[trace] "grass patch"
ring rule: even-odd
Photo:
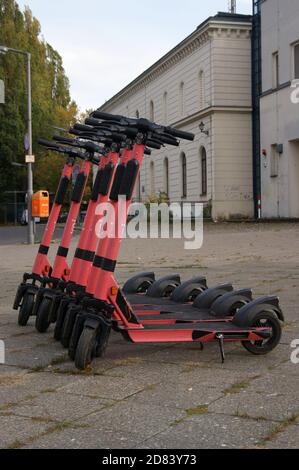
[[[207,363],[187,362],[185,366],[181,373],[185,374],[186,373],[191,372],[197,369],[202,369],[209,368],[209,364]],[[191,348],[190,349],[191,351]]]
[[[199,405],[199,406],[185,410],[188,416],[189,417],[193,416],[202,415],[208,413],[208,405]]]
[[[46,423],[46,424],[55,422],[56,421],[51,418],[43,417],[31,417],[31,421],[38,423]]]
[[[114,367],[125,366],[127,366],[139,364],[143,362],[144,361],[140,358],[136,357],[130,357],[128,358],[114,361]]]
[[[22,377],[18,376],[2,376],[4,377],[0,377],[0,386],[6,387],[4,386],[10,386],[22,383],[24,380],[23,375]]]
[[[14,413],[10,412],[0,412],[0,416],[5,417],[9,417],[14,416]]]
[[[295,413],[294,413],[288,418],[287,418],[280,424],[270,431],[270,433],[263,439],[259,442],[258,446],[262,447],[266,445],[267,443],[272,441],[280,434],[292,425],[296,424],[297,421],[299,417],[299,412]]]
[[[184,422],[184,418],[179,419],[175,420],[173,423],[172,422],[170,426],[173,427],[177,426],[183,422]]]
[[[17,440],[14,441],[10,444],[8,445],[7,449],[11,450],[15,449],[19,449],[24,445],[21,441]]]
[[[236,383],[234,384],[230,387],[224,390],[224,394],[226,395],[230,395],[237,394],[244,390],[248,388],[250,384],[250,381],[241,381],[243,382]]]
[[[68,355],[64,354],[61,356],[59,356],[53,359],[50,364],[52,366],[59,365],[64,363],[68,361]]]
[[[30,371],[38,373],[37,372],[45,371],[43,370],[47,367],[43,365],[37,365],[35,366],[31,368],[30,367]]]

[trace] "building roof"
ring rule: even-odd
[[[223,12],[219,12],[215,15],[209,17],[197,27],[195,31],[194,31],[172,49],[163,56],[151,66],[125,87],[101,106],[100,110],[106,109],[129,91],[133,87],[144,80],[143,79],[165,62],[169,58],[174,55],[177,51],[184,47],[188,42],[200,32],[204,30],[209,23],[219,23],[217,22],[230,23],[234,22],[237,23],[244,23],[244,25],[252,24],[252,15],[236,14]]]

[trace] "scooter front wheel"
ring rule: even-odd
[[[34,295],[32,294],[27,293],[24,297],[20,309],[18,317],[18,325],[23,327],[27,326],[30,317],[33,310],[34,304]]]
[[[37,313],[35,326],[36,326],[37,331],[41,333],[45,333],[48,329],[50,325],[49,316],[50,309],[51,305],[51,300],[47,298],[44,298],[41,303]]]
[[[95,354],[96,340],[97,333],[95,329],[85,327],[82,332],[78,344],[75,357],[75,366],[80,370],[85,370],[91,363]]]

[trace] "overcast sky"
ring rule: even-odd
[[[28,5],[41,24],[43,36],[62,56],[67,76],[70,80],[72,97],[83,111],[88,108],[97,108],[193,31],[206,18],[220,11],[228,11],[228,0],[138,0],[50,0],[16,0],[20,7]],[[251,14],[252,0],[237,0],[237,12]]]

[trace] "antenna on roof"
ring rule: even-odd
[[[236,13],[236,0],[229,0],[229,13],[234,14]]]

